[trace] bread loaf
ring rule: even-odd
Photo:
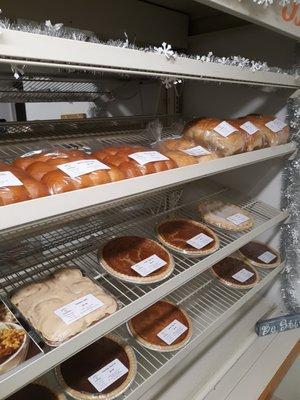
[[[198,161],[196,157],[186,154],[182,151],[171,150],[169,151],[164,151],[163,154],[164,154],[169,158],[175,162],[177,167],[181,167],[189,165],[193,165],[198,163]]]
[[[219,153],[224,156],[226,156],[243,152],[245,147],[245,142],[244,135],[234,127],[230,127],[226,121],[210,118],[205,118],[201,119],[196,119],[188,123],[185,127],[183,133],[184,137],[194,140],[195,143],[205,147],[206,148],[211,151]],[[218,132],[224,131],[224,135]],[[226,129],[219,129],[224,128],[224,124]],[[231,129],[232,132],[228,134]]]
[[[179,137],[175,138],[170,138],[162,140],[158,142],[154,146],[156,150],[162,152],[163,154],[168,151],[179,150],[185,150],[191,148],[195,146],[195,142],[191,139],[182,137]]]
[[[250,115],[253,123],[259,128],[261,132],[264,137],[265,146],[273,146],[287,143],[289,138],[289,129],[288,125],[277,119],[273,116],[261,115],[263,116],[258,116]]]
[[[251,151],[263,148],[264,146],[264,136],[260,128],[255,124],[256,120],[253,116],[249,115],[251,116],[242,117],[235,120],[230,120],[229,123],[239,130],[243,134],[245,141],[245,151]]]

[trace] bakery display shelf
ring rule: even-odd
[[[192,280],[169,295],[167,299],[176,304],[185,310],[191,318],[193,330],[192,337],[188,344],[180,350],[168,353],[152,351],[141,346],[132,338],[128,332],[126,325],[121,326],[115,332],[123,338],[127,338],[128,343],[134,350],[137,357],[138,368],[136,377],[134,382],[121,398],[125,400],[138,400],[148,390],[182,360],[194,350],[210,335],[238,310],[259,292],[268,286],[277,275],[282,271],[285,263],[273,270],[259,270],[261,281],[250,290],[243,290],[233,289],[222,284],[216,279],[214,279],[209,271],[202,274]]]
[[[112,72],[124,74],[143,75],[156,77],[165,76],[177,78],[215,81],[279,87],[291,89],[299,87],[299,78],[292,75],[260,71],[254,72],[236,67],[214,63],[202,63],[196,60],[178,57],[175,61],[155,53],[107,45],[91,43],[10,30],[3,30],[0,37],[1,55],[0,63],[55,68],[70,68],[74,70]]]
[[[12,73],[9,74],[0,74],[0,102],[22,103],[23,102],[57,102],[66,101],[70,102],[87,101],[94,101],[98,99],[100,95],[109,93],[108,91],[100,90],[98,83],[95,78],[83,78],[79,76],[71,78],[60,76],[43,74],[28,75],[20,76],[17,80]]]
[[[174,169],[153,174],[74,191],[22,202],[0,207],[0,230],[10,229],[25,224],[34,224],[41,220],[80,210],[97,205],[110,205],[114,201],[127,199],[144,193],[178,185],[226,171],[278,157],[282,157],[295,152],[296,146],[293,142],[287,144],[218,159],[194,165]],[[15,146],[0,147],[0,159],[12,159],[12,154],[17,155],[33,150],[35,146],[19,144]],[[127,134],[123,134],[118,137],[109,137],[97,139],[99,144],[111,144],[130,143],[133,139],[132,133]],[[85,148],[91,146],[91,140],[83,140],[56,142],[60,147],[69,148]],[[143,134],[134,136],[138,142],[145,144],[150,143]],[[39,143],[36,148],[41,148]],[[170,135],[173,130],[169,130]]]
[[[52,232],[46,227],[44,233],[35,239],[31,236],[23,239],[33,246],[34,240],[39,244],[48,243],[47,250],[36,251],[26,257],[18,259],[12,255],[9,261],[2,263],[0,283],[1,295],[10,306],[9,293],[24,284],[34,282],[61,267],[69,265],[80,267],[96,280],[111,294],[116,297],[121,307],[117,312],[101,321],[57,348],[51,348],[45,347],[45,355],[25,368],[10,375],[0,384],[5,387],[5,396],[34,379],[77,352],[108,332],[117,327],[144,309],[202,273],[218,261],[227,256],[266,230],[278,224],[286,218],[288,214],[279,211],[261,202],[244,198],[232,190],[221,188],[216,185],[211,185],[211,189],[203,184],[201,190],[197,195],[198,200],[185,204],[182,191],[167,191],[164,197],[161,193],[157,198],[157,204],[154,198],[141,202],[140,207],[134,208],[134,203],[129,204],[127,210],[123,202],[113,213],[111,208],[94,215],[87,223],[86,227],[77,223],[73,227],[73,241],[69,240],[72,226],[66,226],[66,243],[59,242],[55,248],[55,236],[64,236],[64,231],[62,227],[56,232]],[[160,283],[145,285],[135,285],[123,282],[109,275],[100,268],[98,261],[97,250],[104,242],[118,235],[138,235],[155,238],[155,227],[158,221],[168,216],[177,216],[199,219],[199,215],[196,209],[196,204],[201,200],[215,197],[229,201],[233,201],[252,214],[254,221],[253,229],[246,232],[232,233],[213,228],[220,238],[221,245],[219,250],[205,258],[190,258],[183,255],[174,255],[175,267],[173,274],[166,280]],[[121,224],[116,223],[116,219],[120,217],[121,208],[123,213],[128,214],[128,220]],[[112,225],[108,223],[110,217]],[[78,235],[82,231],[82,236]]]

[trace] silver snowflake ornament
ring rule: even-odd
[[[161,46],[162,47],[154,47],[154,49],[157,53],[165,56],[168,60],[177,58],[176,57],[176,54],[172,49],[171,45],[166,43],[167,42],[163,42]]]

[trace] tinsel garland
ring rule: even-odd
[[[282,251],[286,262],[286,266],[282,276],[282,296],[289,311],[293,313],[300,313],[300,98],[299,98],[290,99],[288,103],[288,121],[291,128],[294,133],[292,139],[297,145],[297,152],[293,160],[288,161],[283,172],[283,185],[282,194],[283,208],[289,212],[289,221],[283,226],[281,242]]]
[[[252,0],[253,2],[254,3],[261,6],[267,7],[274,4],[274,3],[278,3],[281,7],[287,6],[293,3],[298,4],[300,4],[300,0]],[[237,0],[240,2],[242,2],[242,0]],[[247,1],[249,0],[245,0]]]

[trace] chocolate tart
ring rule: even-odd
[[[131,335],[143,346],[151,350],[162,352],[167,352],[177,350],[186,345],[192,336],[192,324],[190,319],[186,312],[171,302],[165,300],[161,300],[151,306],[139,314],[134,317],[127,323],[127,327]],[[157,335],[173,321],[176,320],[187,327],[188,329],[179,336],[174,342],[169,345]]]
[[[257,284],[260,280],[259,275],[255,268],[245,261],[237,258],[231,257],[227,257],[214,265],[211,269],[212,274],[220,280],[224,284],[231,287],[239,289],[247,289],[251,288]],[[252,275],[247,279],[244,280],[246,281],[242,281],[243,273]],[[235,274],[241,274],[239,280],[238,277],[234,278]]]
[[[43,383],[38,382],[34,382],[24,387],[20,390],[14,394],[7,398],[7,400],[66,400],[65,395],[54,390]]]
[[[196,221],[189,219],[180,218],[176,219],[171,219],[160,222],[156,229],[157,236],[161,243],[170,249],[179,253],[195,257],[208,255],[218,250],[220,245],[218,237],[211,229]],[[186,242],[200,234],[204,234],[213,239],[211,242],[199,249]]]
[[[167,278],[174,270],[174,261],[172,256],[165,248],[155,241],[148,238],[133,236],[124,236],[122,237],[114,238],[105,244],[99,251],[99,261],[101,265],[107,272],[121,280],[132,283],[147,284],[161,281]],[[152,272],[146,276],[142,276],[132,268],[132,267],[154,255],[158,256],[166,264]]]
[[[241,208],[236,205],[231,203],[227,203],[219,200],[211,200],[199,204],[198,209],[201,215],[202,219],[206,222],[210,224],[218,227],[225,230],[238,232],[250,229],[253,225],[254,221],[249,212]],[[238,224],[237,224],[227,219],[233,217],[238,214],[247,220]]]
[[[137,364],[135,355],[133,349],[118,337],[110,334],[101,338],[61,364],[54,370],[58,381],[67,394],[75,399],[82,400],[111,400],[124,393],[133,381],[135,377],[137,369]],[[128,370],[124,375],[100,392],[91,384],[88,378],[109,364],[116,359],[120,361]]]
[[[281,258],[279,253],[275,250],[269,246],[261,242],[257,241],[251,241],[241,248],[239,249],[237,253],[239,257],[245,260],[250,264],[255,267],[267,269],[272,269],[278,267],[281,263]],[[267,263],[268,256],[272,257],[274,258]],[[261,256],[266,256],[266,261],[260,258]]]

